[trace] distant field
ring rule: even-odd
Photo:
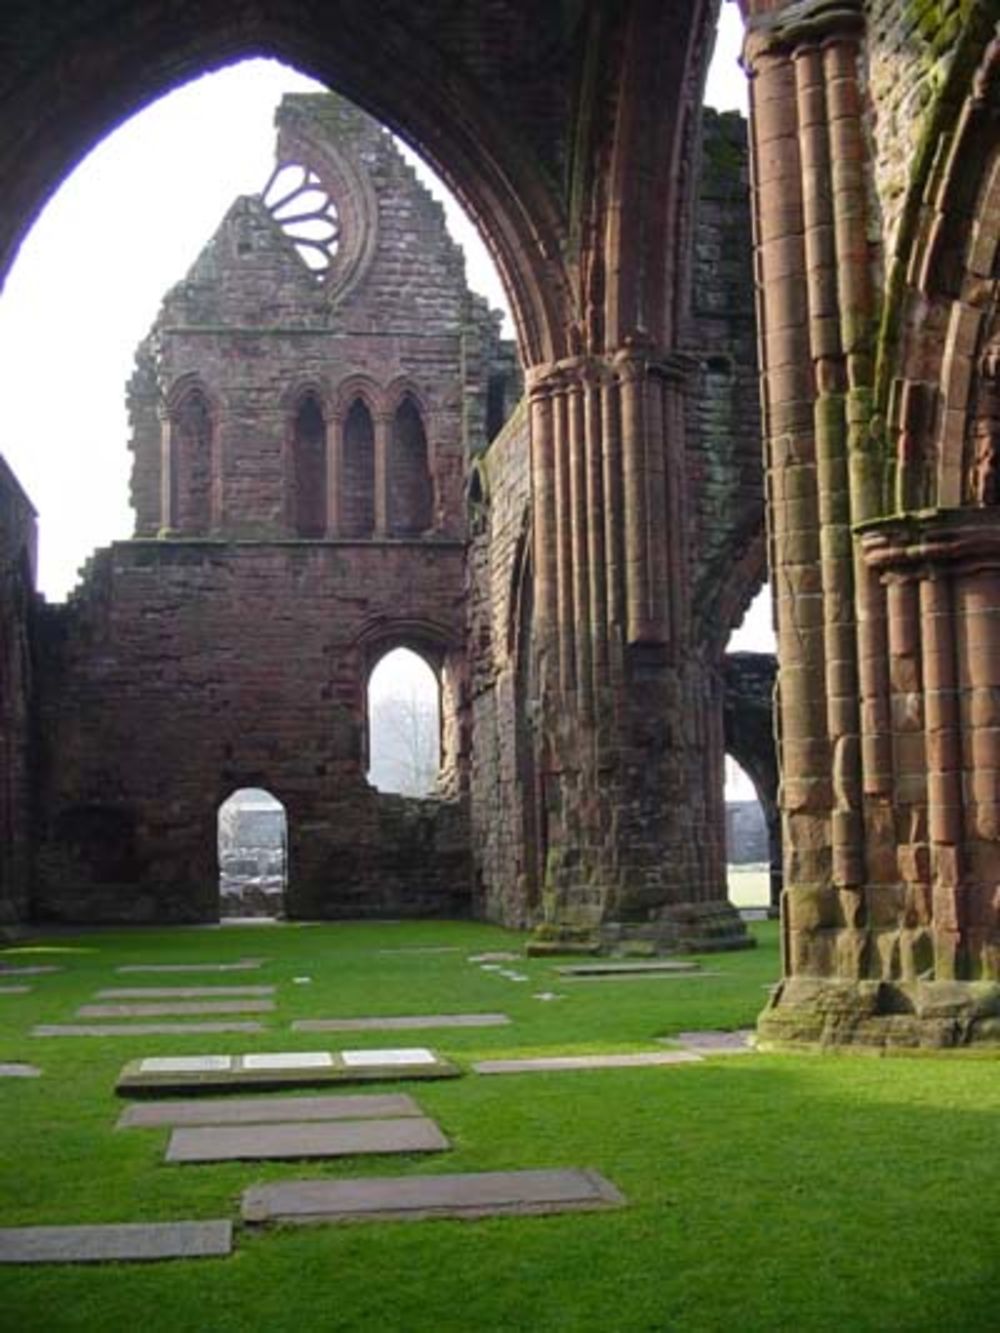
[[[770,886],[768,867],[756,864],[745,866],[728,866],[727,873],[729,899],[736,907],[747,907],[768,906],[770,899]]]

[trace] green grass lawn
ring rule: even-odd
[[[464,1066],[481,1057],[531,1053],[648,1049],[654,1038],[693,1028],[751,1025],[778,970],[776,924],[756,925],[761,948],[704,959],[707,977],[573,984],[557,977],[547,959],[518,964],[531,981],[517,984],[467,962],[470,952],[521,946],[518,935],[466,922],[92,932],[37,941],[2,955],[8,962],[61,963],[65,972],[35,978],[32,994],[0,996],[0,1060],[29,1060],[44,1067],[41,1080],[0,1080],[0,1225],[235,1217],[243,1188],[263,1180],[567,1166],[596,1167],[625,1192],[627,1209],[550,1217],[301,1228],[240,1235],[231,1259],[87,1267],[5,1268],[0,1279],[0,1329],[55,1330],[440,1330],[996,1330],[1000,1325],[1000,1062],[994,1059],[788,1055],[716,1057],[698,1065],[461,1079],[412,1085],[415,1096],[455,1145],[448,1154],[329,1162],[174,1166],[163,1163],[166,1130],[115,1131],[114,1078],[127,1059],[144,1055],[429,1044]],[[237,985],[276,982],[280,1005],[265,1034],[94,1039],[32,1039],[33,1022],[67,1022],[98,988],[128,985]],[[506,1011],[511,1027],[404,1033],[292,1034],[295,1017],[470,1011]],[[223,961],[245,956],[267,959],[258,973],[116,976],[114,966],[126,961]],[[539,1001],[542,990],[566,997]]]

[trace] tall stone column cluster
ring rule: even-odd
[[[771,553],[779,642],[779,728],[785,873],[783,913],[786,978],[760,1025],[766,1039],[945,1045],[1000,1038],[1000,787],[996,721],[998,580],[994,550],[1000,542],[994,515],[971,513],[923,474],[941,472],[935,435],[967,436],[966,411],[949,420],[949,366],[956,341],[933,306],[946,304],[919,261],[944,228],[929,219],[906,261],[892,264],[884,291],[867,72],[871,34],[865,4],[839,1],[780,7],[751,19],[744,53],[751,80],[757,269]],[[976,339],[966,337],[966,394]],[[943,205],[942,216],[953,223],[958,205]]]
[[[537,369],[529,380],[535,587],[535,635],[545,723],[544,769],[549,833],[544,895],[546,926],[558,935],[595,934],[609,944],[636,937],[658,944],[708,944],[745,939],[736,913],[726,902],[722,810],[722,719],[719,681],[693,659],[687,591],[686,493],[683,473],[685,368],[682,358],[657,356],[653,347],[635,342],[610,355],[573,358]]]

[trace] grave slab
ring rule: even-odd
[[[0,1063],[0,1077],[29,1078],[40,1077],[42,1070],[30,1064],[19,1062]]]
[[[406,1094],[348,1095],[335,1096],[207,1099],[190,1101],[153,1102],[127,1107],[119,1118],[116,1128],[148,1128],[172,1126],[282,1123],[420,1117],[423,1113],[416,1102]]]
[[[475,1072],[482,1074],[528,1073],[594,1069],[627,1068],[701,1062],[701,1056],[692,1050],[665,1051],[613,1054],[540,1057],[536,1058],[483,1060],[472,1065]]]
[[[427,1048],[412,1047],[363,1050],[349,1050],[342,1052],[342,1059],[345,1066],[352,1069],[374,1066],[382,1067],[417,1066],[432,1064],[436,1061],[435,1055]]]
[[[499,1215],[522,1215],[622,1207],[626,1201],[613,1184],[592,1170],[566,1169],[471,1173],[415,1177],[387,1177],[350,1180],[306,1180],[254,1186],[243,1192],[242,1219],[251,1224],[277,1223],[288,1224],[331,1223],[370,1220],[417,1220],[427,1218],[472,1218]]]
[[[341,1156],[446,1151],[451,1145],[432,1120],[425,1117],[401,1118],[313,1123],[286,1123],[192,1127],[177,1128],[172,1132],[164,1160],[171,1163],[202,1163],[236,1160],[265,1160],[337,1157]]]
[[[201,1073],[215,1071],[228,1071],[233,1067],[234,1057],[227,1055],[206,1055],[187,1057],[148,1057],[139,1063],[143,1073]]]
[[[334,1060],[331,1052],[282,1052],[247,1054],[240,1058],[240,1066],[246,1070],[280,1070],[325,1069],[333,1066]]]
[[[447,1014],[298,1020],[292,1023],[293,1031],[312,1032],[328,1031],[407,1030],[442,1028],[474,1028],[506,1025],[512,1022],[507,1015],[499,1013],[484,1013],[480,1014]]]
[[[16,976],[31,976],[57,973],[63,971],[62,967],[54,965],[15,965],[7,966],[0,963],[0,978]]]
[[[248,986],[218,986],[166,987],[146,986],[103,989],[95,993],[98,1000],[214,999],[223,998],[274,996],[276,990],[275,985],[252,985]]]
[[[316,1087],[337,1083],[453,1078],[461,1076],[461,1069],[432,1052],[422,1052],[431,1059],[418,1063],[384,1063],[385,1051],[371,1051],[361,1053],[381,1063],[346,1064],[342,1053],[316,1052],[276,1053],[263,1056],[213,1057],[230,1062],[226,1066],[188,1067],[197,1057],[158,1057],[160,1067],[151,1067],[152,1060],[132,1060],[123,1067],[116,1083],[116,1091],[121,1096],[156,1097],[170,1094],[191,1095],[252,1089],[262,1090]],[[325,1062],[317,1063],[316,1056]]]
[[[5,994],[9,995],[18,994],[26,994],[31,992],[32,987],[27,985],[0,985],[0,994]]]
[[[232,1224],[228,1219],[196,1222],[70,1226],[44,1226],[0,1229],[0,1263],[55,1263],[160,1260],[164,1259],[226,1256],[232,1252]]]
[[[695,973],[701,971],[701,966],[698,962],[667,959],[636,962],[617,962],[613,960],[558,966],[553,969],[559,974],[566,977],[586,977],[608,975],[620,976],[628,975],[683,974]]]
[[[413,946],[398,948],[385,948],[375,951],[380,955],[421,955],[448,954],[461,952],[460,946]]]
[[[159,964],[126,964],[116,968],[117,973],[164,973],[207,972],[220,973],[258,969],[263,963],[264,959],[244,959],[226,963],[181,963]]]
[[[275,1012],[275,1002],[269,999],[245,998],[247,999],[198,1000],[187,1001],[181,1000],[156,1001],[147,1003],[103,1003],[82,1005],[76,1012],[78,1018],[120,1018],[223,1014],[256,1013]]]
[[[186,1023],[180,1022],[113,1024],[75,1024],[35,1025],[30,1034],[35,1037],[111,1037],[116,1036],[202,1034],[237,1033],[260,1033],[264,1031],[263,1025],[256,1021]]]
[[[755,1054],[755,1048],[752,1044],[753,1030],[747,1029],[733,1031],[711,1030],[681,1032],[674,1039],[685,1048],[703,1054]]]

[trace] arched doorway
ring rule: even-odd
[[[263,788],[241,788],[232,793],[219,807],[217,824],[220,912],[221,918],[275,918],[283,916],[288,866],[288,840],[287,817],[284,805]]]

